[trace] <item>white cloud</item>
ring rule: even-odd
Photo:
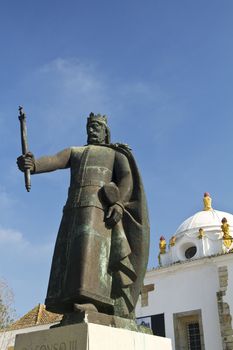
[[[0,245],[5,244],[18,244],[23,242],[23,237],[21,233],[17,231],[10,229],[6,229],[0,228]]]
[[[93,93],[97,94],[99,96],[103,88],[102,79],[98,79],[94,66],[90,65],[86,65],[81,63],[77,60],[67,60],[60,58],[57,59],[42,67],[40,70],[41,73],[47,75],[54,75],[62,83],[61,88],[63,92],[67,94],[67,97],[69,97],[71,93],[73,96],[77,96],[78,94],[82,94],[88,97]]]
[[[38,72],[38,78],[44,80],[48,84],[47,87],[50,91],[50,98],[51,98],[57,101],[54,105],[52,100],[49,105],[53,105],[52,110],[57,113],[51,114],[49,116],[55,119],[60,118],[64,121],[77,119],[77,115],[89,112],[92,110],[98,110],[106,107],[108,96],[106,89],[106,85],[104,77],[99,74],[94,66],[90,64],[84,64],[75,59],[67,59],[57,58],[57,59],[40,68]]]
[[[2,266],[1,261],[3,262],[6,257],[10,260],[14,261],[18,260],[19,264],[23,262],[27,261],[31,264],[36,262],[41,259],[46,258],[52,254],[53,244],[51,243],[47,243],[43,244],[33,243],[27,240],[22,233],[18,231],[13,229],[0,227],[0,266]]]
[[[167,102],[166,96],[159,86],[156,82],[136,81],[128,81],[116,79],[111,79],[101,72],[96,65],[92,64],[83,63],[76,59],[68,59],[58,58],[37,69],[35,80],[38,80],[37,88],[42,90],[38,92],[45,98],[49,95],[49,102],[45,111],[46,119],[50,122],[52,121],[58,123],[61,121],[66,129],[68,123],[77,122],[77,118],[80,119],[87,116],[90,111],[115,115],[121,110],[128,112],[138,105],[145,105],[145,110],[152,105],[156,109]],[[135,116],[132,114],[128,114],[129,118]],[[117,119],[122,117],[118,114]]]
[[[17,230],[0,227],[0,278],[4,277],[9,283],[15,294],[15,302],[17,313],[24,311],[24,313],[43,300],[45,294],[53,247],[54,243],[48,243],[44,244],[31,242],[25,238],[23,234]]]

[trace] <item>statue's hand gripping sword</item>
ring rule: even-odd
[[[27,133],[26,120],[26,115],[23,110],[23,108],[21,105],[19,108],[19,114],[20,128],[21,138],[22,154],[25,155],[28,153]],[[24,173],[25,183],[26,190],[29,192],[31,187],[30,170],[31,169],[25,169]]]

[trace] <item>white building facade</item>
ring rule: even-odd
[[[160,267],[147,272],[141,301],[137,306],[136,313],[139,320],[150,323],[155,333],[172,339],[173,349],[180,350],[226,350],[233,349],[233,332],[231,320],[233,309],[233,246],[232,242],[233,222],[233,215],[212,209],[210,195],[204,197],[204,209],[182,223],[171,240],[167,251],[165,238],[160,239]]]

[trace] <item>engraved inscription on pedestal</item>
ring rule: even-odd
[[[24,334],[21,334],[16,337],[16,341],[15,350],[87,350],[87,325],[83,324],[78,327],[72,326],[63,327],[51,330],[41,331]]]
[[[23,350],[79,350],[77,339],[73,341],[65,342],[50,344],[35,345],[33,348],[33,346],[28,348],[29,347],[24,347]]]

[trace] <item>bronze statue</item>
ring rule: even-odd
[[[128,318],[134,318],[134,309],[142,287],[148,259],[149,241],[149,228],[147,208],[142,182],[134,159],[127,145],[110,143],[110,131],[107,125],[107,117],[91,113],[87,121],[87,146],[67,148],[53,156],[46,156],[36,160],[31,152],[18,158],[18,165],[20,170],[30,169],[31,174],[37,174],[61,169],[70,168],[71,178],[67,201],[64,207],[63,214],[56,242],[45,304],[48,311],[65,314],[78,310],[92,310],[96,312]]]

